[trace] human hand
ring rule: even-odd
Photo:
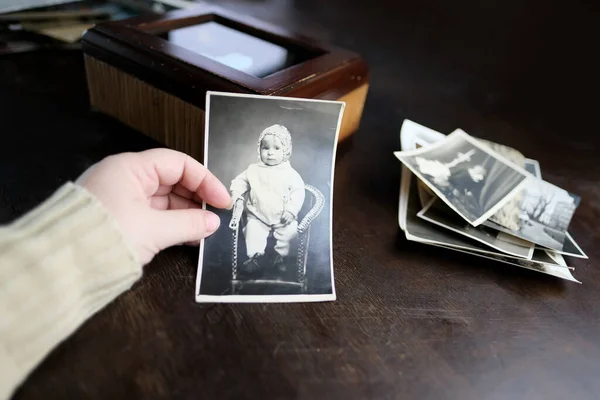
[[[281,221],[283,225],[287,225],[293,221],[295,217],[294,216],[291,212],[288,211],[284,211],[283,215],[282,213]]]
[[[136,153],[125,153],[107,157],[84,172],[75,183],[81,185],[98,198],[115,218],[121,230],[142,264],[148,264],[158,252],[170,246],[181,244],[195,244],[216,231],[221,223],[217,214],[201,209],[202,199],[216,208],[230,208],[232,200],[227,190],[215,176],[196,160],[182,153],[172,150],[159,148]]]

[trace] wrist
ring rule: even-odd
[[[0,330],[0,342],[12,350],[9,354],[3,354],[0,348],[0,361],[11,364],[9,375],[16,384],[20,383],[38,363],[42,361],[54,346],[69,336],[86,320],[124,291],[128,289],[141,277],[142,267],[125,241],[113,218],[93,195],[79,185],[68,182],[37,207],[2,229],[0,237],[0,247],[11,249],[3,256],[12,261],[2,265],[5,279],[0,284],[4,296],[16,295],[24,288],[33,288],[28,293],[27,301],[0,304],[0,314],[6,323]]]

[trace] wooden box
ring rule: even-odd
[[[92,108],[109,115],[155,139],[168,147],[184,152],[202,161],[204,128],[205,95],[208,90],[217,91],[345,101],[346,106],[338,141],[344,141],[358,129],[369,85],[367,65],[359,55],[349,51],[324,45],[281,28],[248,18],[214,6],[200,6],[196,8],[97,24],[83,35],[82,41],[90,100]]]

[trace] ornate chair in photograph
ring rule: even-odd
[[[322,193],[316,188],[310,185],[306,184],[304,189],[307,193],[305,203],[298,217],[297,237],[293,240],[297,243],[297,250],[295,256],[295,270],[294,279],[281,279],[255,278],[243,279],[239,274],[238,269],[241,263],[238,258],[238,254],[240,226],[245,226],[246,216],[246,210],[242,208],[234,210],[229,227],[233,227],[232,232],[232,273],[231,278],[232,294],[237,294],[242,286],[258,284],[261,285],[281,285],[298,287],[301,294],[307,293],[307,289],[306,268],[311,226],[312,223],[321,212],[324,206],[325,199]]]

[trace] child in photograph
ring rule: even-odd
[[[234,215],[240,215],[239,208],[245,208],[247,215],[247,224],[243,230],[246,246],[248,259],[243,265],[242,270],[247,273],[255,273],[262,269],[261,263],[266,252],[267,240],[271,231],[276,242],[274,249],[276,253],[272,266],[276,271],[285,272],[286,268],[284,258],[288,255],[291,241],[297,236],[298,214],[305,200],[305,185],[302,178],[289,162],[292,151],[292,142],[290,133],[286,127],[275,124],[262,131],[258,140],[258,162],[252,164],[232,181],[230,189],[234,205]],[[237,224],[233,218],[230,227],[235,230]]]

